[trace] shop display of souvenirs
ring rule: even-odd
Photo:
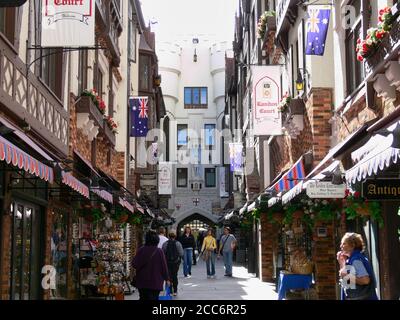
[[[100,234],[98,240],[99,244],[94,258],[96,262],[97,283],[98,293],[106,295],[118,295],[123,294],[125,282],[123,243],[120,232],[109,232],[111,233]]]

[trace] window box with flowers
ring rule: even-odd
[[[81,95],[76,105],[76,111],[78,115],[78,127],[84,128],[88,120],[92,120],[94,123],[94,125],[102,129],[104,124],[103,121],[103,117],[104,113],[99,106],[101,103],[101,108],[105,107],[104,102],[101,101],[99,102],[96,97],[97,97],[96,91],[94,89],[90,90],[85,90]],[[79,117],[82,116],[82,120],[81,127],[79,124]],[[86,118],[89,117],[89,119]]]
[[[260,16],[257,27],[257,35],[262,41],[262,48],[268,50],[266,51],[270,52],[272,47],[274,43],[274,31],[276,31],[276,15],[275,11],[266,11]]]
[[[295,99],[291,97],[286,93],[279,104],[278,109],[282,114],[282,126],[287,130],[290,135],[295,138],[304,128],[304,122],[305,104],[303,99],[295,98]]]
[[[343,204],[344,212],[348,220],[352,220],[358,218],[363,218],[368,219],[369,217],[376,222],[377,222],[380,227],[383,227],[384,222],[381,209],[380,203],[376,201],[369,201],[362,197],[359,191],[356,191],[352,193],[348,190],[346,190],[346,195],[343,200]]]
[[[257,26],[257,32],[258,38],[263,39],[264,39],[266,32],[267,31],[271,30],[276,29],[276,15],[275,11],[265,11],[260,17]]]
[[[109,141],[113,144],[111,145],[115,145],[115,141],[116,139],[115,134],[118,133],[117,129],[118,127],[113,118],[109,116],[105,117],[104,118],[104,123],[105,121],[104,128],[104,132]]]
[[[379,48],[388,46],[382,46],[382,42],[386,41],[388,37],[387,36],[391,31],[393,29],[398,29],[393,27],[399,14],[399,12],[393,15],[390,7],[386,7],[379,11],[379,16],[378,18],[379,22],[377,27],[370,28],[367,32],[367,35],[365,39],[358,38],[356,50],[357,54],[357,58],[361,63],[364,59],[368,59],[375,55]],[[385,48],[386,51],[390,50],[390,48]],[[390,43],[387,44],[391,47]]]

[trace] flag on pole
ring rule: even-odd
[[[242,170],[243,158],[242,153],[243,149],[243,145],[240,143],[229,143],[230,159],[230,171],[233,172],[241,172]]]
[[[131,120],[131,124],[130,137],[146,137],[148,130],[148,97],[130,97],[129,101]]]
[[[306,55],[313,55],[324,56],[325,46],[329,24],[331,8],[323,6],[309,6],[308,11],[308,17],[306,25],[307,40],[306,47]]]

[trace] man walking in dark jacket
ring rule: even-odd
[[[173,295],[176,296],[178,289],[178,279],[177,275],[179,268],[181,260],[183,257],[183,249],[181,243],[175,240],[176,238],[175,233],[171,232],[169,235],[169,240],[163,244],[162,248],[165,254],[167,261],[168,269],[172,284],[173,290]]]
[[[184,265],[183,272],[185,277],[190,277],[191,275],[191,271],[193,252],[195,248],[195,241],[194,237],[191,233],[191,227],[187,226],[184,233],[178,240],[182,245],[184,253],[184,257],[183,261]]]

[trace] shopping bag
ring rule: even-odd
[[[166,285],[165,290],[163,293],[165,294],[163,295],[159,295],[159,300],[172,300],[171,291],[170,286]]]

